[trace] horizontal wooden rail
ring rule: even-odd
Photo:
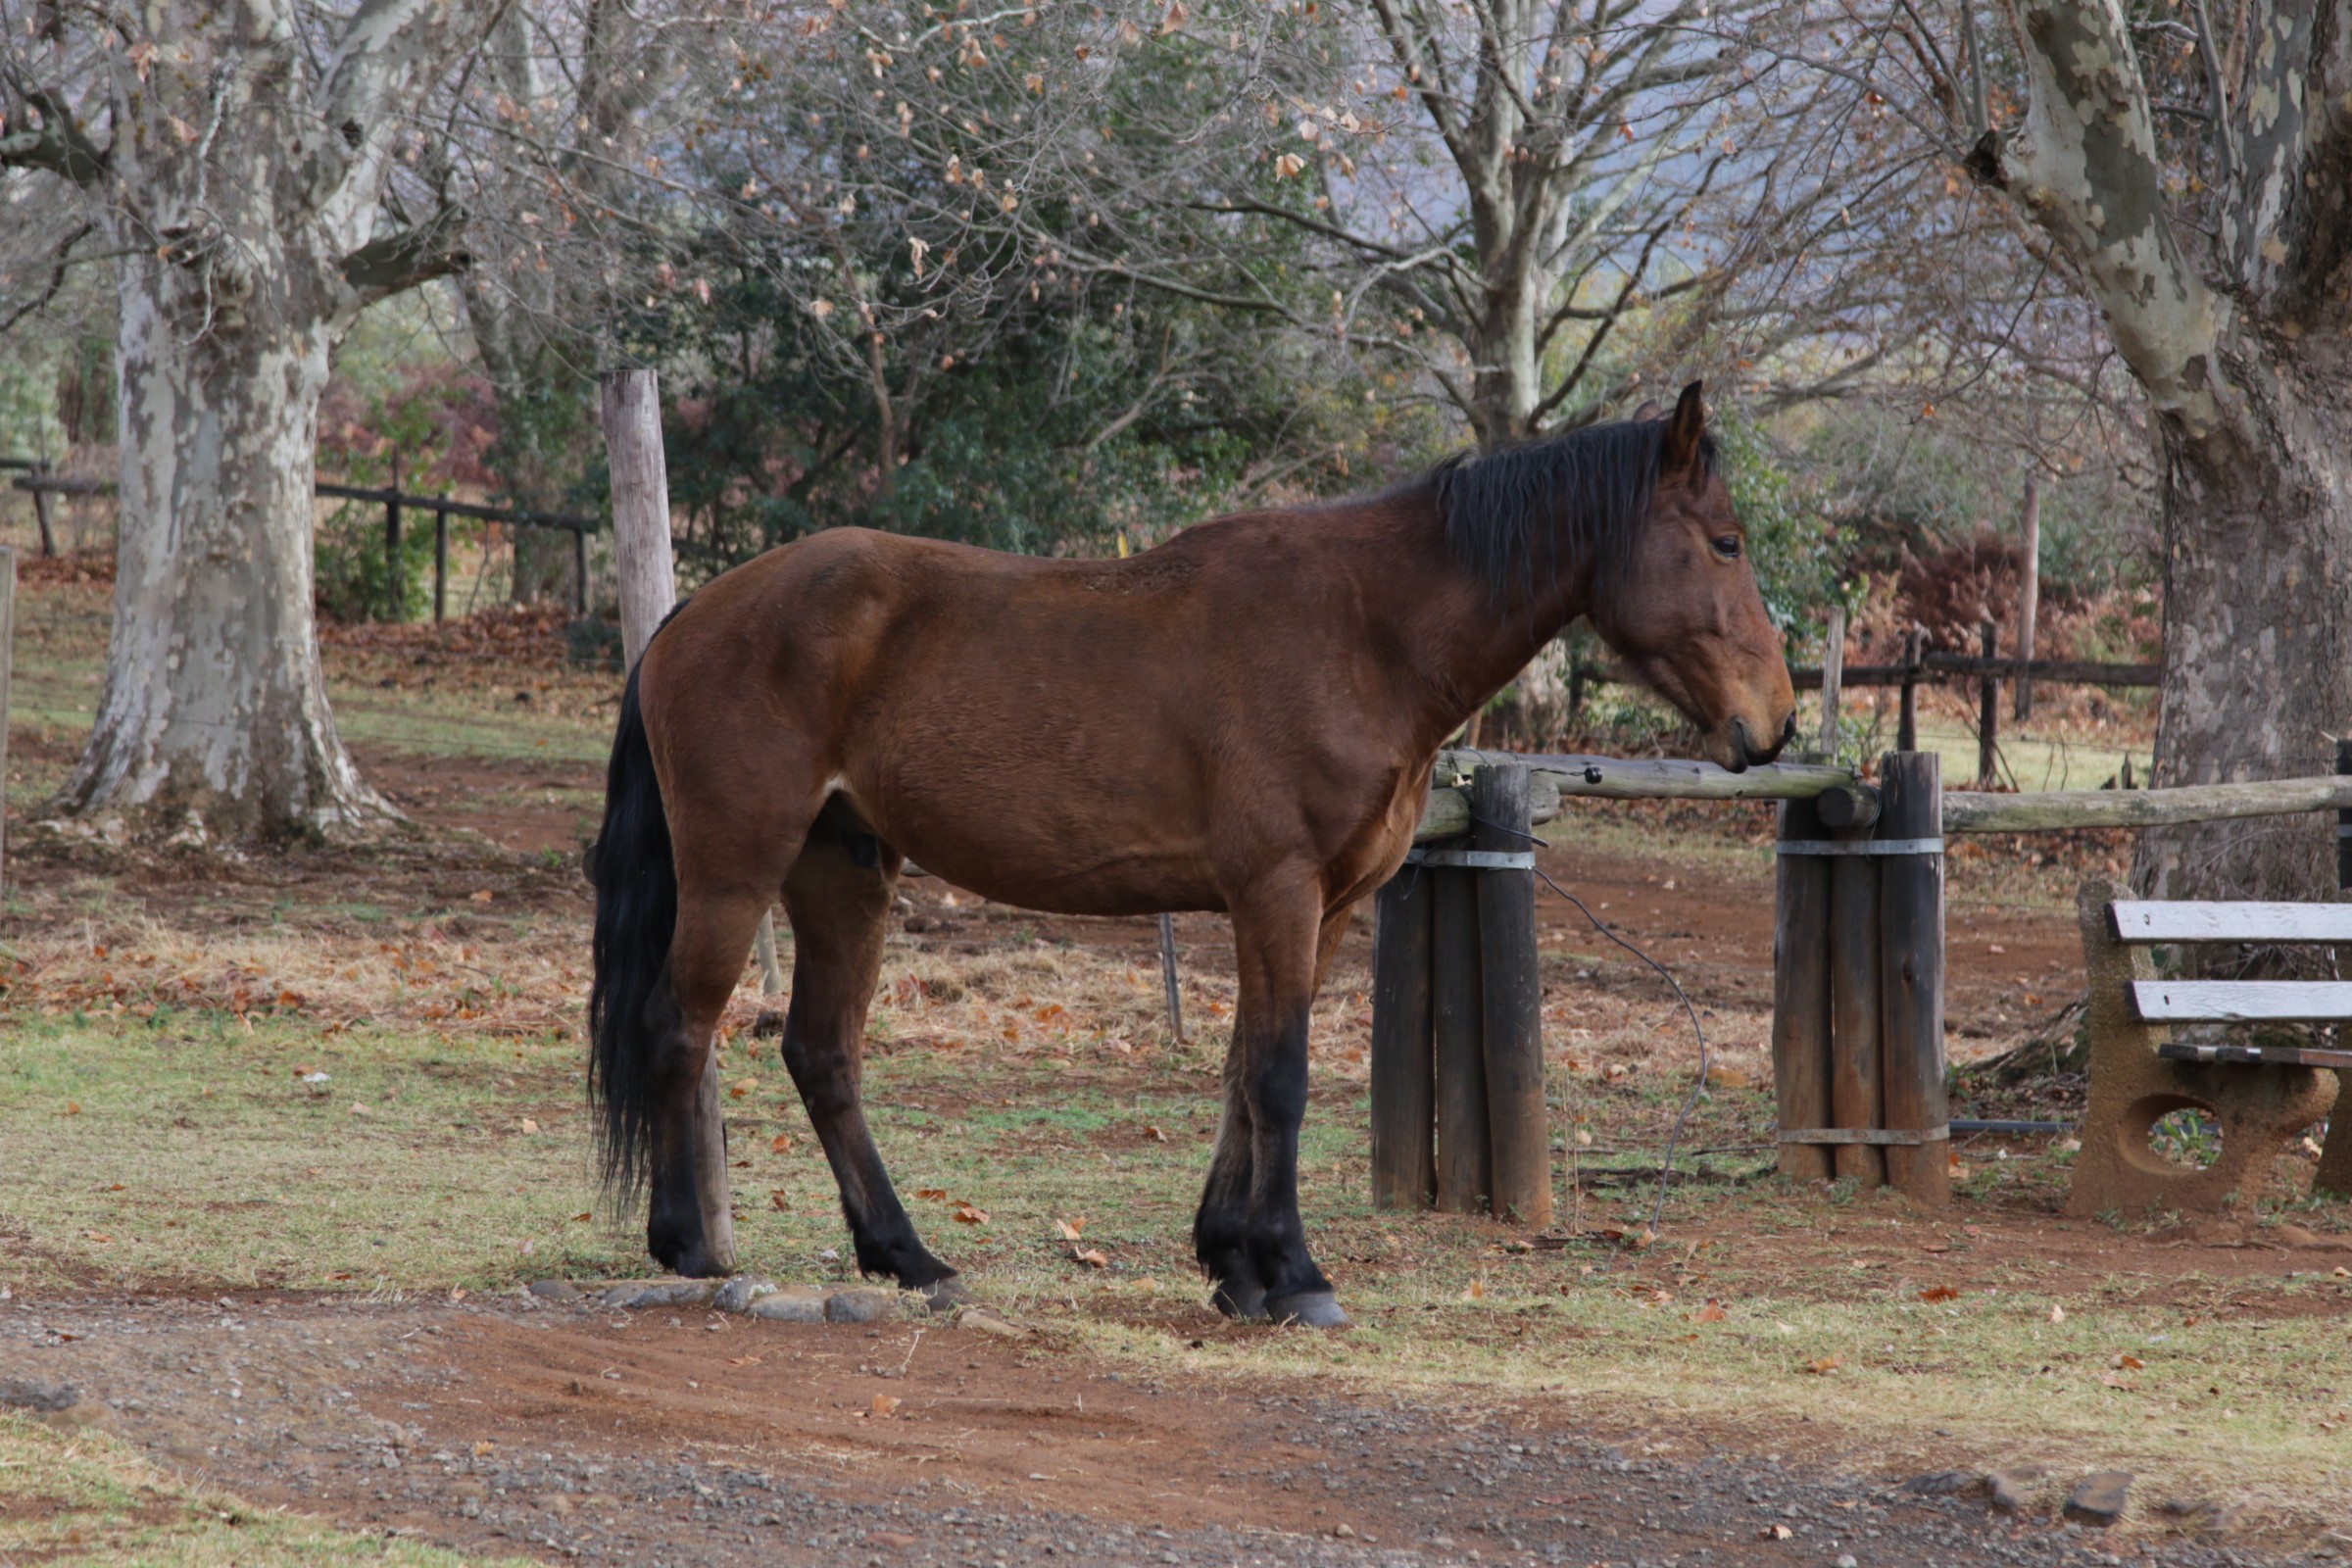
[[[2032,793],[1949,792],[1944,797],[1945,832],[2026,832],[2095,828],[2160,826],[2352,808],[2352,776],[2330,776],[2128,791],[2103,790]]]
[[[1844,664],[1841,673],[1841,686],[1894,686],[1942,680],[1991,677],[2010,681],[2023,675],[2034,681],[2129,688],[2159,686],[2159,664],[1992,658],[1936,652],[1926,654],[1917,667],[1900,664]],[[1616,664],[1600,663],[1581,666],[1584,681],[1617,685],[1641,684],[1638,679]],[[1789,666],[1791,684],[1798,690],[1821,690],[1822,670],[1812,666]]]
[[[1434,787],[1415,841],[1426,841],[1466,832],[1471,827],[1466,794],[1457,786],[1479,762],[1512,759],[1526,762],[1533,774],[1535,821],[1556,817],[1561,798],[1718,800],[1814,800],[1856,785],[1854,773],[1842,767],[1802,763],[1768,763],[1735,774],[1707,761],[1672,759],[1627,760],[1560,754],[1524,754],[1457,749],[1441,753],[1433,773]],[[1942,795],[1942,827],[1945,834],[2059,831],[2085,828],[2160,826],[2352,808],[2352,774],[2144,790],[2103,790],[2014,793],[1948,791]]]
[[[342,485],[318,481],[314,493],[324,498],[357,500],[429,513],[440,513],[517,525],[563,529],[578,533],[595,532],[601,525],[596,519],[575,514],[549,514],[521,508],[497,507],[395,489]],[[86,495],[113,493],[117,482],[94,478],[67,477],[37,473],[12,479],[12,488],[24,492]]]

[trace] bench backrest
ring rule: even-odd
[[[2109,905],[2110,925],[2119,940],[2135,944],[2193,943],[2352,944],[2352,904],[2316,905],[2243,902],[2184,903],[2117,900]],[[2138,980],[2127,983],[2130,999],[2138,1018],[2148,1022],[2352,1021],[2352,981],[2268,981]]]

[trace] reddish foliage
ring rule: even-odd
[[[20,582],[25,586],[44,587],[90,585],[111,585],[116,579],[116,556],[111,545],[66,552],[54,557],[43,557],[31,552],[19,552],[18,567]]]
[[[1926,629],[1930,647],[1968,653],[1980,651],[1980,623],[1989,618],[1999,627],[2002,651],[2009,652],[2015,635],[2020,595],[2022,555],[2015,540],[1986,530],[1924,558],[1905,557],[1897,583],[1897,619],[1901,625],[1918,624]],[[2050,612],[2066,609],[2066,596],[2046,582],[2042,587],[2036,633],[2037,658],[2070,658],[2062,626]]]
[[[570,608],[547,601],[521,606],[502,605],[486,608],[469,616],[441,623],[321,623],[319,636],[323,644],[362,652],[423,660],[435,663],[496,665],[517,668],[551,669],[562,666],[569,655],[567,629],[574,617]]]

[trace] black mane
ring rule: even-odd
[[[1435,490],[1450,551],[1459,565],[1484,579],[1495,600],[1533,592],[1583,561],[1592,563],[1604,588],[1626,566],[1654,490],[1669,420],[1648,419],[1594,425],[1486,454],[1460,454],[1438,465],[1425,478]],[[1716,457],[1710,436],[1701,440],[1700,460],[1711,473]]]

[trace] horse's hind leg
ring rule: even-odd
[[[907,1289],[931,1290],[956,1273],[926,1250],[895,1192],[861,1111],[862,1034],[879,972],[887,917],[902,861],[837,808],[820,817],[785,881],[784,901],[794,936],[796,961],[781,1052],[835,1176],[860,1272],[894,1278]]]
[[[647,1004],[657,1041],[652,1077],[648,1249],[657,1261],[682,1276],[706,1277],[727,1271],[727,1260],[716,1255],[707,1233],[698,1182],[701,1089],[721,1015],[743,973],[760,917],[773,902],[775,879],[748,867],[722,879],[706,874],[681,874],[677,920],[663,982]]]

